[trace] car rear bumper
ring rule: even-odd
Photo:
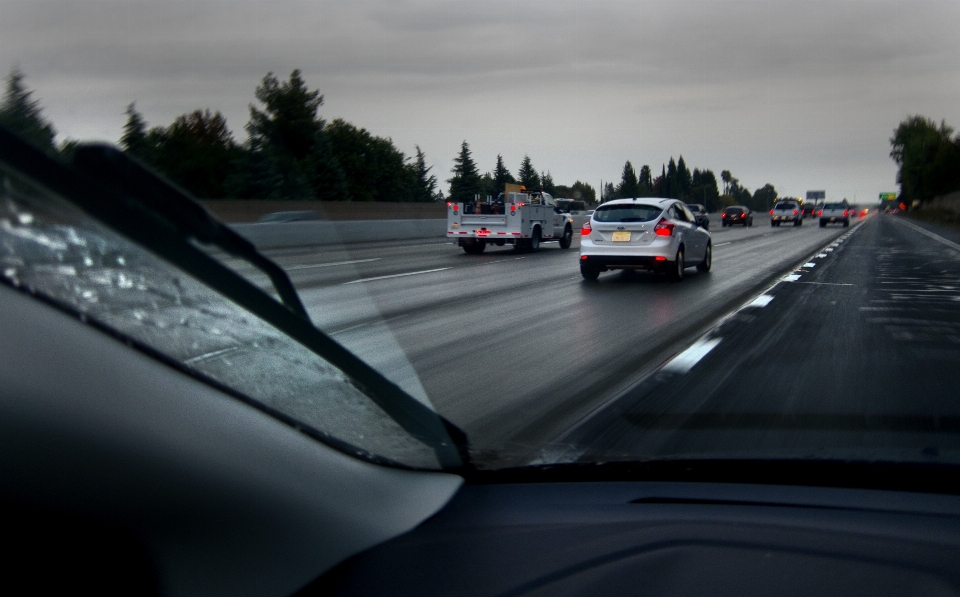
[[[637,256],[617,255],[581,255],[580,264],[582,268],[593,268],[598,270],[611,269],[644,269],[656,271],[664,269],[670,269],[673,261],[662,255]]]

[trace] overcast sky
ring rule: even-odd
[[[126,105],[134,100],[150,126],[169,125],[177,115],[203,108],[222,111],[237,140],[242,142],[255,87],[270,70],[283,79],[299,67],[308,85],[324,94],[323,118],[340,118],[389,138],[409,156],[419,144],[438,178],[445,181],[462,141],[467,140],[482,172],[492,170],[498,152],[515,174],[525,154],[558,183],[618,181],[625,161],[652,166],[656,176],[668,158],[683,156],[689,167],[729,170],[751,191],[769,182],[783,195],[802,195],[809,189],[825,189],[828,197],[873,201],[879,192],[896,190],[896,167],[889,157],[889,136],[903,117],[918,113],[960,127],[960,1],[831,1],[389,0],[0,0],[0,69],[20,68],[61,138],[119,140]]]

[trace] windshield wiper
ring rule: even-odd
[[[313,325],[293,285],[284,270],[256,250],[254,245],[217,220],[183,191],[117,149],[103,144],[80,145],[76,148],[72,166],[54,160],[0,127],[0,160],[53,191],[97,220],[174,265],[259,317],[341,370],[368,397],[410,434],[433,449],[441,466],[449,471],[468,467],[468,448],[465,433],[406,392]],[[196,246],[191,241],[214,246],[251,264],[269,277],[281,298],[280,303],[261,289]]]

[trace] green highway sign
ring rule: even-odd
[[[896,193],[880,193],[879,196],[880,201],[892,201],[896,199],[897,195]]]

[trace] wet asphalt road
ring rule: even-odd
[[[871,359],[837,359],[835,354],[861,353],[875,342],[871,335],[896,324],[864,323],[880,299],[857,294],[887,272],[910,254],[921,263],[929,263],[934,254],[956,263],[953,249],[887,216],[872,216],[849,227],[820,228],[810,219],[802,227],[773,227],[760,215],[752,228],[722,228],[713,223],[714,267],[707,275],[688,268],[686,279],[677,284],[655,274],[607,272],[595,284],[582,281],[577,268],[578,240],[566,251],[547,243],[536,254],[518,253],[509,248],[493,248],[475,257],[444,241],[399,242],[273,251],[270,255],[288,270],[316,324],[417,396],[428,397],[440,413],[467,431],[475,448],[524,462],[536,457],[543,444],[575,455],[585,437],[603,428],[603,442],[590,444],[614,454],[635,449],[627,444],[636,425],[619,428],[604,416],[627,404],[613,399],[661,374],[658,369],[724,318],[798,267],[805,282],[776,285],[769,305],[753,314],[745,311],[726,321],[780,314],[776,324],[756,324],[733,359],[712,368],[742,370],[741,377],[705,378],[686,395],[712,397],[707,401],[669,406],[681,416],[727,400],[732,413],[739,398],[725,388],[743,385],[775,392],[783,401],[770,412],[786,412],[795,405],[799,375],[810,375],[802,392],[821,395],[824,388],[861,384]],[[736,342],[725,337],[692,372],[709,369],[709,360],[721,357]],[[956,345],[946,335],[933,340],[949,358],[956,358]],[[840,282],[808,283],[830,273],[847,276]],[[672,451],[671,443],[643,444],[643,450]],[[777,357],[783,352],[791,359],[781,370]],[[837,247],[824,251],[846,233],[853,233]],[[825,350],[819,343],[830,341],[840,348]],[[662,427],[680,420],[676,417],[656,423]],[[877,381],[880,391],[894,386]],[[670,411],[662,404],[653,414]],[[889,250],[902,242],[904,251]]]

